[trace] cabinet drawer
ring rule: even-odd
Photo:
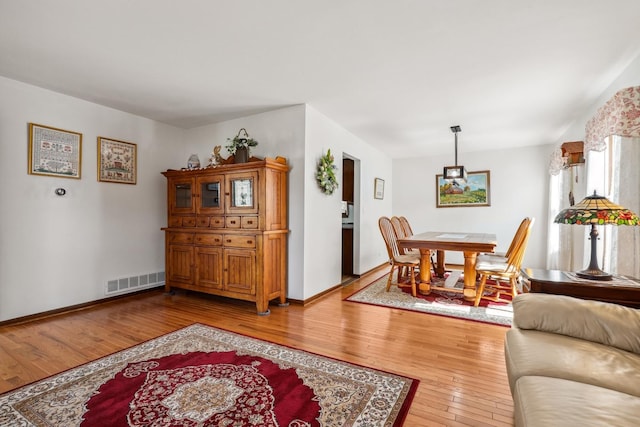
[[[196,234],[195,239],[195,245],[218,246],[222,245],[222,234]]]
[[[236,247],[247,248],[256,248],[256,237],[251,235],[224,235],[224,246]]]
[[[182,227],[182,217],[178,217],[172,216],[168,218],[168,226],[171,227]]]
[[[225,226],[225,222],[224,217],[220,216],[214,216],[210,218],[210,225],[208,225],[212,228],[224,228]]]
[[[227,216],[226,219],[226,228],[240,228],[241,226],[241,217],[239,216]]]
[[[248,216],[243,216],[241,219],[241,227],[244,229],[257,229],[258,227],[258,217]]]
[[[194,217],[183,217],[182,220],[182,226],[185,227],[195,227],[196,225],[196,218]]]
[[[169,242],[169,243],[176,244],[192,244],[194,240],[194,235],[191,233],[168,233],[167,237]]]
[[[197,227],[202,228],[208,228],[210,223],[210,219],[211,218],[207,217],[198,216],[197,221]]]

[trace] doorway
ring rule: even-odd
[[[342,285],[347,284],[359,277],[358,271],[359,261],[359,223],[359,161],[343,152],[342,183]]]

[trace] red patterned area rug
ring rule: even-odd
[[[481,300],[480,307],[474,307],[472,302],[465,301],[460,292],[433,291],[428,295],[422,295],[418,293],[417,297],[413,297],[410,292],[410,288],[399,288],[396,282],[392,282],[389,292],[385,291],[388,275],[385,275],[345,299],[347,301],[383,306],[464,319],[506,326],[511,326],[513,316],[511,303],[497,303]],[[442,287],[444,284],[444,280],[437,278],[433,280]],[[461,288],[464,284],[459,280],[454,287]]]
[[[417,380],[340,361],[199,324],[190,326],[10,392],[0,395],[0,426],[17,426],[201,426],[401,426],[418,386]]]

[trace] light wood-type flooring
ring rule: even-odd
[[[503,344],[506,327],[343,301],[347,296],[389,271],[385,266],[305,305],[295,304],[282,308],[272,304],[270,316],[257,316],[255,304],[200,294],[178,291],[173,297],[156,290],[78,310],[21,323],[0,325],[0,392],[4,392],[197,322],[210,325],[346,361],[419,379],[420,383],[404,426],[513,426],[513,405],[508,386],[504,364]]]

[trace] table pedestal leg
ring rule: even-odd
[[[421,247],[420,252],[421,256],[420,263],[420,282],[418,288],[421,293],[426,295],[430,293],[431,289],[431,266],[430,259],[431,253],[429,249],[422,249]]]
[[[476,270],[477,252],[470,252],[464,251],[464,286],[463,293],[465,301],[475,301],[476,291]]]
[[[446,271],[445,262],[445,251],[439,249],[436,253],[436,257],[437,261],[435,269],[435,271],[438,276],[439,277],[443,278]]]

